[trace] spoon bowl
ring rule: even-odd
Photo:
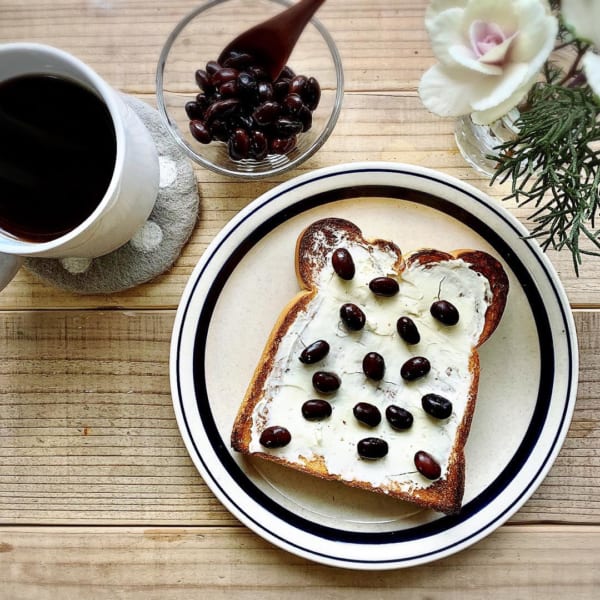
[[[246,53],[254,56],[270,75],[271,79],[275,81],[286,64],[302,32],[318,8],[323,4],[325,0],[300,0],[292,6],[265,21],[254,26],[240,34],[225,47],[219,56],[218,61],[221,65],[233,53],[241,54]]]

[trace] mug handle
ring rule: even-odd
[[[24,257],[10,254],[0,253],[0,290],[4,289],[13,278],[14,277],[24,261]]]

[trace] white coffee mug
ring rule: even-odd
[[[127,243],[148,218],[156,201],[159,183],[159,163],[156,148],[149,132],[136,114],[122,99],[118,93],[87,65],[75,57],[59,49],[46,45],[31,43],[12,43],[0,45],[0,82],[23,75],[34,74],[49,74],[72,80],[93,92],[103,100],[111,117],[116,139],[116,158],[111,180],[101,201],[90,215],[72,230],[50,241],[32,242],[20,239],[0,230],[0,290],[10,281],[26,257],[38,257],[57,258],[80,257],[92,258],[104,255]]]

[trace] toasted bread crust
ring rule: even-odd
[[[271,371],[274,360],[282,340],[292,323],[299,313],[305,310],[307,305],[317,292],[313,290],[300,293],[287,305],[281,313],[275,325],[255,370],[244,399],[240,406],[234,424],[231,436],[231,444],[234,450],[248,454],[251,434],[252,413],[256,405],[264,396],[265,383]]]
[[[508,279],[500,263],[489,254],[469,249],[447,252],[431,249],[423,249],[404,258],[399,248],[392,242],[383,240],[366,241],[357,226],[345,220],[330,218],[315,222],[300,234],[296,247],[296,274],[302,291],[284,309],[272,331],[236,417],[231,436],[232,448],[242,453],[250,454],[253,414],[256,405],[265,398],[265,385],[273,368],[275,357],[282,341],[299,315],[305,312],[318,291],[317,282],[320,271],[329,266],[329,256],[338,243],[340,234],[358,244],[376,246],[395,256],[394,274],[401,277],[403,271],[415,264],[425,266],[460,258],[489,282],[492,298],[486,311],[482,332],[469,357],[470,385],[463,415],[456,433],[445,477],[437,480],[427,487],[418,487],[407,491],[398,485],[374,486],[367,481],[349,480],[328,472],[325,460],[319,455],[292,463],[274,454],[259,451],[252,454],[260,457],[324,479],[341,481],[347,485],[383,494],[418,504],[420,506],[451,514],[460,510],[464,488],[465,474],[464,448],[470,428],[476,401],[480,370],[477,348],[490,336],[499,324],[506,303],[509,287]]]
[[[395,254],[397,258],[394,268],[395,273],[401,272],[404,264],[401,250],[393,242],[384,240],[365,240],[359,227],[348,221],[337,218],[328,218],[313,223],[300,234],[296,246],[296,272],[299,283],[303,289],[315,289],[316,281],[320,272],[327,264],[328,255],[341,234],[362,244],[367,244]]]

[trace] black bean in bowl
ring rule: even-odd
[[[244,53],[232,53],[221,65],[213,60],[208,62],[204,69],[198,69],[194,76],[200,92],[194,100],[186,103],[185,110],[189,120],[190,133],[200,144],[207,144],[215,141],[227,143],[229,157],[236,161],[247,159],[262,160],[269,154],[287,154],[296,147],[298,136],[312,128],[312,114],[319,104],[321,93],[318,81],[313,77],[295,74],[287,65],[274,82],[251,55]]]

